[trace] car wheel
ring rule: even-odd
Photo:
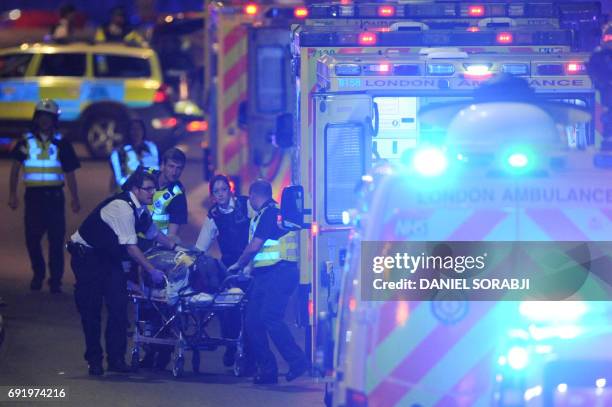
[[[84,138],[91,155],[96,158],[105,158],[109,157],[114,148],[122,144],[124,140],[126,128],[126,119],[122,113],[118,111],[108,110],[100,110],[90,113],[84,123]]]

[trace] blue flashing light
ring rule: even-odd
[[[517,64],[503,64],[502,67],[502,72],[507,73],[514,75],[525,75],[529,74],[529,65],[527,64],[521,64],[515,63]]]
[[[522,153],[512,153],[508,158],[508,163],[511,167],[516,168],[522,168],[526,167],[529,163],[529,160],[526,154]]]
[[[449,76],[455,73],[455,68],[453,64],[428,64],[427,67],[427,71],[429,75],[442,76]]]
[[[440,175],[445,172],[448,166],[448,161],[445,153],[438,148],[433,147],[429,147],[415,151],[413,159],[413,168],[420,174],[427,177],[435,177]]]
[[[529,361],[529,354],[528,350],[524,347],[520,346],[514,346],[508,351],[507,358],[508,363],[512,369],[517,370],[522,370],[528,365]]]
[[[360,75],[361,72],[360,65],[356,64],[339,64],[335,66],[335,71],[336,75],[341,76],[356,76]]]

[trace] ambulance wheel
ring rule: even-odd
[[[97,158],[108,158],[115,147],[123,143],[127,125],[129,119],[126,112],[119,108],[114,106],[102,106],[92,108],[84,118],[82,130],[83,138],[92,157]]]
[[[200,373],[200,352],[196,350],[193,351],[192,360],[192,371],[197,374],[198,373]]]
[[[131,370],[134,372],[138,372],[139,368],[139,362],[140,364],[139,357],[139,352],[137,347],[132,350],[131,357]]]
[[[180,356],[175,359],[174,365],[172,371],[173,375],[175,378],[179,378],[183,376],[184,372],[184,356]]]

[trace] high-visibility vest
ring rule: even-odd
[[[112,152],[110,159],[116,183],[120,187],[124,184],[132,173],[141,165],[150,168],[159,169],[159,155],[158,150],[155,144],[149,141],[144,141],[147,147],[148,152],[146,150],[139,156],[134,149],[132,145],[126,145],[122,147],[123,153],[122,155],[118,149]]]
[[[168,231],[170,216],[168,212],[168,207],[174,198],[179,195],[184,193],[180,186],[177,184],[171,184],[157,191],[156,191],[153,197],[153,203],[148,208],[152,215],[153,220],[161,232],[167,235]]]
[[[255,256],[253,260],[253,266],[254,268],[271,266],[281,261],[292,261],[294,262],[298,260],[297,253],[297,237],[295,232],[289,232],[277,240],[267,239],[260,250]],[[276,207],[276,203],[270,203],[269,205],[260,210],[256,216],[251,220],[249,234],[249,243],[253,238],[262,215],[269,207]]]
[[[61,140],[61,135],[58,133],[54,135],[53,139],[42,141],[31,133],[25,135],[27,153],[26,153],[27,159],[23,162],[24,168],[24,182],[27,187],[35,187],[62,186],[64,182],[64,175],[59,158],[59,148],[52,140]]]

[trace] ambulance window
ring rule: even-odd
[[[84,76],[86,68],[86,58],[85,54],[77,53],[68,53],[66,54],[44,54],[38,70],[38,76],[48,76],[75,77]]]
[[[419,128],[417,120],[417,97],[410,97],[400,96],[398,97],[376,97],[373,99],[377,106],[379,121],[379,127],[376,139],[373,143],[373,150],[376,154],[376,158],[393,161],[399,159],[404,151],[416,147]]]
[[[8,54],[0,56],[0,78],[21,77],[25,76],[26,71],[30,62],[32,58],[32,54]]]
[[[94,57],[94,73],[96,77],[111,78],[147,78],[151,76],[151,70],[150,61],[145,58],[115,55],[95,54]]]
[[[562,142],[567,143],[567,147],[571,149],[584,149],[586,146],[594,144],[594,133],[593,123],[580,123],[563,126],[564,134],[561,135],[563,139]],[[589,102],[584,99],[575,98],[573,99],[552,99],[555,101],[570,104],[589,109]]]
[[[285,77],[285,53],[283,48],[279,46],[262,46],[257,48],[256,71],[256,104],[258,112],[263,113],[278,113],[285,110],[286,100],[286,94],[284,85]]]
[[[365,171],[364,127],[362,123],[345,123],[341,124],[330,124],[326,126],[324,143],[325,151],[325,211],[326,219],[329,224],[342,224],[342,212],[351,208],[355,208],[357,202],[355,189]]]

